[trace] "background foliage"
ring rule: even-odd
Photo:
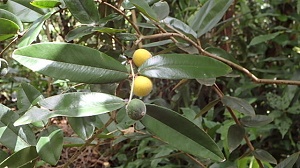
[[[259,1],[241,0],[125,0],[121,1],[65,0],[3,0],[0,7],[0,65],[1,71],[0,142],[2,146],[0,153],[0,167],[8,166],[13,167],[70,167],[78,165],[89,167],[240,167],[299,167],[299,120],[300,106],[299,37],[300,0]],[[126,114],[125,105],[131,97],[131,81],[134,74],[144,75],[152,79],[155,86],[150,95],[141,98],[147,105],[147,115],[140,121],[131,120]],[[132,53],[138,48],[144,48],[150,51],[154,56],[138,68],[131,64]]]

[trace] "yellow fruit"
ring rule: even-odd
[[[134,95],[139,96],[145,96],[147,95],[152,91],[153,87],[152,81],[148,78],[143,76],[137,76],[136,78],[135,76],[133,90]]]
[[[148,51],[144,49],[137,49],[134,53],[132,58],[134,63],[137,67],[141,66],[145,61],[151,57],[152,57],[151,53]]]

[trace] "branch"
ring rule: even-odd
[[[257,77],[247,69],[226,59],[210,53],[204,50],[201,46],[200,42],[198,41],[199,44],[198,44],[183,34],[181,33],[175,32],[177,33],[166,33],[150,35],[140,37],[143,39],[152,39],[160,37],[178,37],[188,42],[199,50],[199,52],[200,52],[207,56],[220,61],[237,70],[243,73],[249,77],[252,81],[256,83],[269,84],[278,84],[295,85],[299,85],[300,87],[300,81],[288,80],[279,80],[265,79],[261,79]]]

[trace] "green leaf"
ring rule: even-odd
[[[20,31],[23,31],[23,25],[21,21],[17,16],[10,12],[2,9],[0,9],[0,18],[6,19],[11,21],[18,25]],[[2,25],[1,26],[2,28]]]
[[[223,63],[208,57],[196,55],[184,54],[165,54],[161,55],[157,55],[152,57],[146,61],[143,65],[139,67],[138,72],[142,75],[155,78],[174,79],[183,79],[212,78],[220,76],[225,75],[231,71],[230,67]]]
[[[90,92],[71,92],[73,93],[68,93],[60,95],[53,96],[39,101],[39,105],[44,108],[40,108],[34,107],[28,111],[13,124],[16,125],[22,125],[31,123],[58,116],[77,117],[93,116],[116,110],[124,106],[125,104],[124,100],[118,97],[111,95],[102,93]]]
[[[228,130],[227,138],[228,142],[229,151],[231,152],[239,146],[243,139],[245,135],[245,128],[239,125],[235,124],[236,125],[231,125]]]
[[[163,40],[159,41],[146,44],[143,45],[143,48],[155,47],[160,46],[171,43],[175,43],[171,40],[169,39],[167,40]]]
[[[240,120],[243,125],[250,127],[258,127],[266,125],[273,121],[273,118],[269,116],[263,115],[257,115],[253,116],[246,116],[242,118],[240,119],[242,120]]]
[[[255,158],[259,159],[260,160],[268,162],[273,164],[277,164],[277,161],[276,160],[271,154],[264,150],[260,149],[256,149],[256,150],[252,152]]]
[[[45,21],[46,20],[53,14],[50,12],[43,16],[42,16],[33,22],[31,26],[22,37],[21,37],[19,42],[18,45],[19,48],[22,47],[30,45],[33,41],[35,41],[38,35],[39,35],[43,25]]]
[[[26,22],[32,22],[34,21],[43,15],[47,13],[48,13],[48,11],[31,5],[30,2],[33,0],[10,0],[7,2],[8,8],[8,10],[15,14],[21,21]]]
[[[295,164],[299,157],[299,152],[295,153],[290,156],[282,161],[277,165],[273,168],[293,168],[294,164]]]
[[[37,149],[33,146],[29,146],[13,154],[2,162],[0,163],[0,167],[14,168],[18,168],[30,163],[37,159],[38,157],[36,150]]]
[[[22,83],[21,86],[20,90],[17,93],[17,106],[19,110],[19,112],[24,112],[28,110],[31,106],[36,105],[38,101],[44,98],[42,94],[34,87],[31,85],[26,83]]]
[[[201,109],[199,113],[194,117],[197,118],[201,116],[205,113],[207,112],[212,108],[219,102],[220,102],[220,99],[215,99],[217,100],[214,100],[209,103],[203,108]]]
[[[133,41],[137,40],[137,39],[136,35],[129,33],[119,33],[115,35],[117,36],[116,37],[119,39],[126,41]]]
[[[166,108],[154,105],[147,105],[147,113],[141,121],[146,128],[148,130],[160,139],[165,142],[178,149],[183,151],[194,155],[198,157],[207,158],[217,161],[223,161],[224,157],[221,151],[217,145],[203,130],[193,123],[184,117],[177,113],[173,111]]]
[[[44,130],[43,130],[36,146],[38,154],[42,160],[52,165],[56,165],[60,157],[62,151],[63,145],[63,132],[61,129],[55,128],[53,131],[53,127],[51,127]]]
[[[3,41],[10,38],[15,36],[17,33],[19,29],[19,26],[17,24],[10,20],[4,18],[0,18],[0,25],[1,23],[0,30],[0,41]]]
[[[167,17],[164,19],[164,23],[168,24],[174,28],[180,31],[185,34],[191,35],[192,37],[197,38],[197,35],[195,31],[185,23],[178,19],[171,17]]]
[[[30,2],[30,4],[36,7],[41,8],[52,8],[57,7],[62,3],[58,0],[34,0]]]
[[[152,7],[153,11],[156,13],[157,17],[157,18],[159,21],[164,19],[169,15],[170,11],[168,3],[164,1],[159,1],[155,3],[154,3]]]
[[[273,39],[280,34],[284,32],[279,31],[281,32],[278,32],[265,35],[260,35],[253,38],[250,43],[249,46],[251,46],[264,42],[268,41]]]
[[[63,79],[68,79],[75,82],[94,83],[110,83],[120,81],[126,79],[128,75],[126,67],[114,59],[99,51],[94,49],[74,44],[62,43],[38,43],[40,44],[35,44],[18,49],[13,52],[13,58],[25,66],[32,70],[54,78]]]
[[[188,23],[193,30],[197,32],[197,36],[199,37],[212,29],[218,23],[225,13],[230,6],[232,4],[233,0],[208,0],[197,12],[188,19]]]
[[[246,101],[242,99],[235,97],[227,96],[223,96],[221,100],[224,105],[229,107],[234,110],[244,114],[246,115],[253,116],[255,115],[255,112],[252,106]]]
[[[213,86],[215,84],[216,80],[216,78],[209,78],[205,79],[196,79],[198,83],[200,83],[202,85],[209,86]]]
[[[213,54],[226,59],[232,62],[237,63],[237,60],[230,54],[226,51],[220,48],[210,47],[209,47],[205,49],[206,51]]]
[[[34,134],[29,126],[13,126],[13,123],[19,118],[18,114],[12,111],[7,107],[1,104],[0,105],[0,143],[5,146],[14,151],[18,151],[29,146],[35,145],[36,143],[35,135]]]
[[[117,29],[106,27],[96,27],[92,30],[95,31],[97,31],[103,33],[115,34],[114,33],[126,32],[126,30],[124,29]]]
[[[68,32],[68,33],[65,38],[67,42],[69,42],[77,38],[80,38],[86,35],[94,33],[93,29],[95,28],[93,27],[84,25],[79,27],[78,27]]]
[[[148,4],[145,0],[129,0],[139,11],[147,17],[154,20],[155,21],[159,21],[158,18],[157,14],[155,12]]]
[[[94,123],[96,120],[96,116],[91,116],[87,117],[68,117],[68,122],[76,134],[81,138],[85,140],[86,140],[92,136],[94,132],[95,128],[95,124]]]
[[[99,22],[100,18],[100,16],[94,0],[63,0],[71,13],[78,21],[84,24],[95,24]]]
[[[274,122],[277,127],[276,127],[280,132],[282,136],[283,139],[284,137],[289,130],[293,122],[287,115],[283,115],[279,118],[274,119]]]

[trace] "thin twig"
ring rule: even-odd
[[[91,144],[93,140],[97,138],[106,128],[108,126],[114,121],[114,116],[111,116],[110,118],[105,124],[102,128],[98,129],[92,137],[87,140],[86,140],[85,144],[78,149],[75,153],[62,167],[64,168],[68,168],[68,167],[73,161],[77,159],[77,158],[82,152],[85,148]]]
[[[133,96],[134,81],[135,75],[133,67],[133,63],[132,60],[129,60],[130,67],[131,71],[132,78],[131,89],[129,98],[128,102],[131,101],[131,100]]]
[[[14,37],[14,39],[0,52],[0,58],[3,58],[3,56],[2,56],[5,51],[18,39],[18,36]]]
[[[233,111],[230,107],[226,106],[226,108],[229,112],[231,116],[234,120],[237,125],[242,126],[242,125],[236,116]],[[248,137],[247,135],[244,135],[244,139],[251,152],[255,151],[255,149]],[[224,95],[223,93],[216,84],[215,85],[214,83],[213,88],[219,96],[221,99]],[[259,159],[256,158],[256,160],[260,167],[262,168],[264,167],[262,163]]]
[[[183,34],[181,33],[163,33],[161,34],[155,34],[153,35],[143,36],[140,38],[147,39],[152,39],[160,37],[178,37],[183,39],[184,40],[185,40],[198,49],[199,51],[200,52],[207,56],[220,61],[230,66],[231,67],[240,71],[246,75],[250,78],[251,78],[253,82],[257,83],[268,84],[277,84],[296,85],[300,85],[300,81],[290,80],[279,80],[265,79],[261,79],[257,77],[253,74],[247,69],[226,59],[210,53],[206,51],[201,47],[201,43],[199,41],[198,44]]]

